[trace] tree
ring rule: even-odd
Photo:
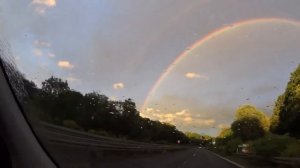
[[[284,100],[285,98],[284,99],[284,94],[282,95],[280,95],[277,100],[274,107],[272,116],[270,120],[270,130],[272,133],[276,133],[278,132],[279,120],[280,109],[283,107]]]
[[[211,142],[211,138],[209,138],[203,135],[197,134],[199,133],[189,132],[185,132],[185,135],[188,137],[191,144],[204,146],[209,142]]]
[[[70,90],[69,86],[68,85],[67,81],[63,81],[62,79],[53,77],[52,75],[51,77],[43,82],[42,83],[42,91],[46,93],[51,94],[55,96],[59,96],[57,95],[59,94],[66,91]]]
[[[23,102],[25,108],[24,109],[31,117],[35,116],[37,123],[41,120],[50,123],[101,135],[120,137],[124,137],[132,139],[168,143],[176,143],[179,141],[182,143],[188,143],[188,137],[180,131],[173,125],[157,121],[153,121],[147,118],[143,118],[140,116],[135,103],[131,98],[124,101],[110,101],[107,96],[100,94],[96,92],[88,93],[84,95],[78,91],[70,89],[67,82],[53,76],[43,82],[42,83],[42,89],[38,88],[34,83],[24,78],[23,83],[25,90],[33,94],[26,96],[26,103]]]
[[[26,79],[27,78],[23,78],[23,80],[24,88],[27,93],[27,98],[30,99],[31,99],[37,94],[38,90],[38,89],[35,83]]]
[[[231,128],[223,128],[220,132],[218,136],[218,138],[227,138],[232,136],[233,132],[232,132]]]
[[[236,111],[236,117],[234,122],[232,123],[231,128],[234,137],[238,137],[242,138],[243,141],[255,139],[261,137],[265,135],[269,128],[269,123],[268,119],[264,113],[253,106],[249,105],[245,105],[241,107]]]
[[[288,132],[291,136],[300,137],[300,129],[299,125],[300,121],[300,64],[299,64],[295,71],[291,74],[290,80],[287,85],[284,95],[283,105],[280,108],[279,115],[279,119],[278,132],[283,134]]]
[[[264,136],[265,135],[265,131],[261,123],[257,118],[253,117],[249,116],[251,117],[245,117],[235,121],[232,123],[231,127],[233,134],[233,136],[238,137],[245,141],[250,140],[256,139]]]
[[[244,105],[240,107],[239,107],[236,112],[235,119],[237,120],[245,118],[257,118],[260,123],[265,131],[268,131],[269,129],[269,125],[270,125],[268,117],[266,116],[264,112],[261,111],[255,107],[251,105]]]
[[[132,138],[137,137],[141,134],[142,130],[141,128],[140,121],[139,113],[136,109],[136,104],[131,100],[133,99],[126,99],[122,105],[122,116],[121,114],[122,130],[123,134],[127,134],[128,135]]]

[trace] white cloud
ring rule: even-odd
[[[35,46],[38,47],[48,48],[51,47],[51,43],[44,41],[35,40],[34,43]]]
[[[160,112],[160,110],[159,109],[151,108],[146,108],[142,115],[143,116],[151,118],[155,120],[158,120],[162,122],[165,122],[176,125],[181,125],[186,127],[190,127],[207,128],[212,127],[215,123],[216,122],[215,119],[211,118],[201,118],[197,115],[192,115],[194,114],[190,113],[188,109],[184,109],[180,111],[172,113],[166,113]]]
[[[43,55],[43,51],[41,49],[35,48],[33,49],[33,53],[35,56],[39,56],[38,57]]]
[[[174,113],[178,116],[187,115],[187,111],[189,110],[185,109],[181,111]]]
[[[213,119],[205,119],[201,120],[198,120],[198,124],[202,125],[203,126],[212,126],[216,121]]]
[[[50,51],[51,43],[44,41],[35,40],[33,43],[34,46],[33,53],[35,56],[48,56],[50,58],[54,58],[55,56],[55,54]]]
[[[70,75],[65,78],[68,82],[73,84],[80,85],[82,84],[82,80],[76,77],[72,74],[68,74]]]
[[[182,120],[186,122],[191,122],[192,120],[192,118],[190,117],[186,117]]]
[[[162,114],[160,113],[152,113],[152,116],[156,119],[157,119],[162,122],[172,123],[173,125],[174,121],[174,120],[176,117],[177,116],[171,113]]]
[[[126,86],[121,82],[113,84],[113,88],[116,90],[122,89]]]
[[[67,80],[71,82],[78,81],[80,80],[74,77],[67,77]]]
[[[51,52],[48,52],[47,55],[48,57],[53,58],[55,57],[55,54]]]
[[[64,69],[70,69],[74,68],[74,64],[73,66],[69,61],[58,61],[57,65],[61,68]]]
[[[45,13],[48,8],[52,8],[52,7],[56,6],[56,0],[32,0],[31,4],[34,6],[34,11],[37,13],[42,15],[45,14]]]
[[[56,0],[32,0],[32,4],[42,5],[50,7],[54,7],[56,4]]]
[[[199,78],[207,80],[209,79],[208,76],[203,75],[193,72],[189,72],[185,74],[185,77],[190,79],[194,79]]]
[[[152,108],[146,108],[146,112],[153,112],[155,110]]]

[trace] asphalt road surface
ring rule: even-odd
[[[139,153],[135,152],[129,152],[125,151],[121,152],[116,152],[104,151],[98,148],[92,146],[88,147],[72,146],[60,144],[53,144],[48,148],[50,153],[61,168],[235,168],[238,167],[220,158],[213,153],[202,148],[189,148],[180,150],[164,152],[143,152]]]
[[[177,152],[169,152],[157,154],[153,154],[145,157],[133,156],[123,160],[110,160],[104,161],[98,165],[93,165],[96,167],[113,168],[117,167],[126,168],[203,168],[235,168],[238,167],[220,158],[209,151],[204,149],[196,148],[192,148],[192,149],[176,151]]]

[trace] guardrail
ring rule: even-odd
[[[274,157],[276,158],[272,158],[271,161],[271,162],[279,164],[288,165],[294,167],[300,167],[300,158],[296,158],[280,157]]]
[[[261,156],[249,154],[238,154],[238,156],[242,157],[246,157],[247,159],[264,160],[268,161],[272,163],[274,163],[278,165],[293,167],[298,167],[296,168],[300,167],[300,158],[292,157],[279,157],[265,158]]]
[[[100,148],[104,150],[130,151],[167,151],[183,149],[188,147],[181,145],[167,145],[150,143],[140,142],[130,140],[126,140],[115,138],[97,135],[81,131],[79,131],[59,126],[43,122],[41,124],[42,127],[40,131],[43,133],[46,138],[47,142],[52,143],[66,144],[73,145],[83,146],[94,147]]]

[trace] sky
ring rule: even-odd
[[[275,100],[284,90],[290,74],[300,62],[300,14],[299,9],[300,1],[296,0],[184,0],[124,0],[120,1],[116,0],[0,0],[0,37],[9,43],[14,60],[20,71],[40,86],[41,82],[52,75],[68,80],[70,87],[84,93],[96,91],[106,95],[113,100],[123,100],[130,97],[135,101],[142,116],[161,121],[175,124],[179,130],[215,135],[223,128],[229,126],[233,120],[235,111],[238,107],[244,104],[253,104],[270,116]]]

